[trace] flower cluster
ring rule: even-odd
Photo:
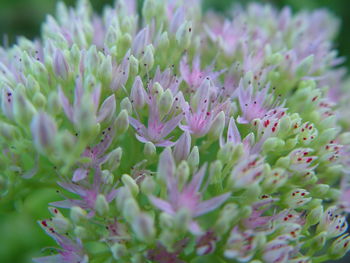
[[[350,98],[343,68],[338,67],[342,60],[333,49],[332,42],[337,33],[338,21],[324,10],[292,14],[289,8],[278,10],[266,5],[250,4],[245,8],[235,7],[228,18],[209,12],[202,14],[199,0],[145,0],[140,9],[134,0],[118,0],[114,7],[106,7],[102,16],[94,14],[88,1],[79,0],[76,8],[67,8],[63,3],[58,3],[56,19],[49,15],[42,29],[42,38],[34,41],[20,37],[13,47],[0,49],[0,86],[1,198],[0,203],[22,198],[41,186],[56,186],[60,201],[50,203],[51,218],[38,223],[58,243],[57,254],[34,258],[35,262],[141,262],[263,262],[272,263],[321,262],[342,257],[350,248],[345,214],[350,212],[350,189],[347,177],[350,165],[350,134],[346,108]]]

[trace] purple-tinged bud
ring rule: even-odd
[[[49,151],[53,149],[52,148],[57,131],[57,127],[55,122],[54,121],[50,116],[43,112],[40,112],[36,115],[35,115],[32,121],[31,126],[31,132],[33,137],[34,143],[39,152],[44,153]]]
[[[191,144],[191,137],[190,133],[186,131],[186,132],[183,133],[177,141],[174,148],[173,153],[174,158],[177,163],[183,160],[185,160],[187,159],[190,152]]]
[[[344,256],[350,249],[350,238],[349,234],[344,234],[336,239],[331,245],[328,250],[327,253],[328,254],[330,259],[338,259]]]
[[[171,152],[170,148],[166,148],[161,154],[159,158],[159,161],[157,171],[157,176],[161,181],[166,182],[169,175],[171,175],[175,173],[175,162]]]
[[[284,203],[290,208],[297,208],[302,206],[309,202],[313,198],[309,197],[309,192],[303,189],[295,189],[286,194],[283,199]]]
[[[144,89],[142,81],[140,77],[138,75],[135,79],[135,80],[132,87],[130,96],[131,102],[134,106],[137,109],[141,109],[144,107],[145,103],[145,96],[147,96],[146,92]]]
[[[97,115],[97,122],[101,122],[105,121],[107,122],[111,120],[111,119],[114,115],[116,110],[116,105],[115,96],[114,94],[105,99],[105,100],[101,106]]]
[[[119,114],[116,119],[116,126],[117,134],[121,135],[122,134],[126,132],[129,126],[129,120],[127,111],[124,108]]]
[[[74,171],[72,179],[73,182],[78,182],[84,179],[88,176],[89,172],[89,170],[87,169],[82,168],[78,168]]]
[[[65,80],[68,78],[70,69],[69,68],[67,61],[64,55],[61,50],[57,49],[54,56],[53,64],[53,68],[56,75],[57,75],[64,80]]]
[[[134,39],[133,44],[131,50],[132,54],[138,57],[145,48],[146,46],[149,42],[149,29],[150,28],[146,27],[140,31],[139,32]]]
[[[12,120],[13,118],[13,98],[14,94],[12,89],[8,87],[6,88],[2,88],[1,99],[1,106],[2,112],[8,119]]]
[[[149,215],[145,213],[141,213],[133,220],[132,224],[132,228],[136,236],[139,240],[149,244],[149,243],[153,243],[156,232],[154,225],[154,219]]]
[[[282,235],[267,243],[265,246],[263,253],[263,260],[266,262],[287,262],[289,257],[289,254],[292,252],[293,248],[289,243],[290,239],[289,235]]]
[[[330,206],[324,213],[318,226],[317,227],[316,232],[320,232],[325,231],[327,232],[327,237],[329,238],[336,237],[344,233],[347,229],[347,224],[346,219],[343,215],[339,214],[336,207],[334,206]]]

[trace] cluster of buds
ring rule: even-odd
[[[40,39],[33,41],[19,37],[17,44],[9,48],[0,48],[0,96],[1,194],[0,205],[29,196],[40,187],[56,187],[59,200],[49,204],[52,218],[39,221],[39,225],[58,243],[57,254],[34,258],[35,262],[159,262],[252,262],[256,263],[321,262],[342,257],[350,248],[345,217],[350,210],[348,179],[350,148],[349,123],[345,113],[347,108],[344,74],[336,67],[341,61],[331,46],[337,32],[338,21],[325,11],[302,12],[293,15],[289,8],[278,10],[268,5],[250,4],[246,9],[234,8],[227,20],[214,13],[202,14],[200,0],[145,0],[140,9],[136,0],[117,0],[114,7],[106,7],[102,16],[94,14],[88,0],[79,0],[75,8],[68,8],[62,3],[58,3],[56,19],[48,15]]]

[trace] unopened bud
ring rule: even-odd
[[[175,162],[179,162],[182,160],[186,160],[190,152],[191,142],[191,136],[189,132],[185,131],[180,137],[177,141],[174,148],[173,152],[174,158],[177,161]]]
[[[155,240],[154,239],[156,233],[154,225],[154,219],[149,215],[145,213],[141,213],[135,218],[134,219],[132,225],[133,230],[139,240],[144,242],[147,243],[151,243]]]
[[[31,125],[31,132],[33,137],[34,143],[39,152],[44,153],[49,151],[53,149],[52,148],[57,131],[57,127],[55,122],[54,121],[50,116],[43,112],[39,112],[33,119]]]
[[[95,208],[97,213],[101,216],[102,216],[108,213],[109,209],[109,205],[104,195],[100,194],[99,194],[96,199],[95,204]]]
[[[139,192],[139,188],[137,184],[133,178],[126,174],[123,174],[121,179],[125,186],[127,186],[130,191],[132,194],[132,195],[136,197],[137,196]]]
[[[122,134],[126,132],[129,126],[129,121],[127,109],[126,111],[125,109],[121,111],[117,117],[116,122],[117,133],[120,134]]]
[[[87,214],[86,211],[82,209],[83,208],[77,206],[73,206],[70,210],[70,217],[74,223],[78,223],[85,219]]]

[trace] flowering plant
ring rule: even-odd
[[[58,243],[57,254],[34,258],[34,262],[157,262],[161,263],[182,262],[320,262],[343,257],[349,249],[350,238],[347,233],[346,213],[350,212],[350,188],[348,184],[350,137],[347,110],[349,95],[344,69],[337,66],[342,62],[331,44],[337,32],[338,21],[324,10],[292,14],[289,8],[278,11],[270,6],[254,4],[233,9],[231,19],[210,12],[202,14],[199,0],[145,0],[140,16],[134,0],[118,0],[113,8],[107,7],[101,17],[94,14],[88,1],[80,0],[75,9],[69,9],[62,3],[58,3],[56,20],[49,15],[42,29],[42,39],[33,41],[20,37],[16,46],[0,49],[1,109],[1,205],[30,194],[43,184],[59,188],[60,201],[50,203],[51,218],[39,221],[39,225]]]

